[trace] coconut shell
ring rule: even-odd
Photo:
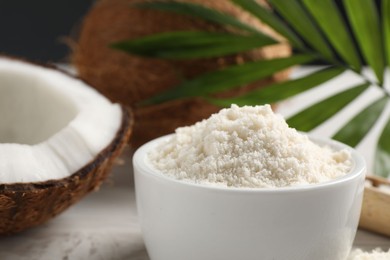
[[[78,40],[73,49],[72,62],[76,67],[80,77],[115,102],[120,102],[134,108],[136,122],[131,144],[138,146],[153,138],[169,133],[180,126],[192,124],[216,112],[221,108],[210,104],[199,98],[172,101],[162,104],[145,107],[136,107],[136,103],[176,86],[185,79],[190,79],[204,73],[249,61],[289,56],[292,50],[286,43],[274,45],[237,55],[232,55],[216,58],[179,61],[145,58],[121,52],[108,47],[111,43],[127,39],[131,39],[162,32],[184,30],[231,31],[232,29],[219,26],[186,16],[154,10],[138,9],[130,5],[139,2],[143,2],[147,0],[99,0],[93,7],[86,16],[80,29]],[[190,2],[201,4],[232,15],[238,19],[278,39],[284,40],[268,27],[227,0],[184,0]],[[234,96],[287,78],[289,72],[285,71],[240,89],[221,94]]]
[[[114,160],[119,156],[130,137],[133,121],[133,117],[132,113],[129,109],[123,108],[122,124],[115,137],[111,143],[90,162],[77,172],[66,178],[58,180],[51,180],[43,182],[33,183],[0,184],[0,234],[5,235],[18,232],[43,223],[62,212],[70,206],[77,202],[87,194],[98,189],[101,184],[106,178],[112,167]]]

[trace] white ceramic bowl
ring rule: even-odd
[[[365,165],[364,159],[353,149],[331,139],[310,138],[320,144],[326,144],[335,149],[347,148],[351,151],[354,167],[347,175],[328,182],[300,187],[291,187],[270,189],[226,188],[198,185],[176,180],[166,176],[154,168],[148,160],[148,152],[169,136],[164,136],[148,143],[139,148],[133,157],[138,213],[147,250],[152,260],[295,260],[332,260],[345,259],[350,251],[357,228],[360,212],[364,187]]]

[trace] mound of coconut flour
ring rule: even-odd
[[[370,252],[364,252],[360,249],[357,249],[353,250],[348,258],[348,260],[389,260],[390,258],[390,248],[388,252],[383,252],[382,250],[378,249],[373,250],[370,254]]]
[[[178,128],[173,136],[167,141],[160,144],[149,154],[149,158],[154,166],[165,174],[174,178],[188,181],[193,183],[234,187],[248,187],[252,188],[267,187],[280,187],[310,184],[324,182],[345,175],[351,168],[351,156],[347,150],[334,151],[327,147],[322,147],[310,141],[308,137],[289,127],[281,115],[274,114],[269,105],[252,107],[247,106],[243,107],[233,105],[228,109],[223,109],[206,120],[197,123],[193,126]]]

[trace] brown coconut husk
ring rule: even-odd
[[[36,183],[28,183],[0,184],[0,235],[5,235],[18,232],[43,223],[57,215],[78,201],[88,193],[97,190],[110,171],[114,161],[118,157],[129,140],[133,123],[133,116],[129,109],[123,108],[123,113],[122,124],[115,137],[111,143],[90,162],[81,169],[67,178]]]
[[[207,117],[221,109],[199,98],[171,101],[161,104],[145,107],[135,107],[136,103],[176,86],[184,79],[191,79],[201,74],[248,61],[285,57],[291,55],[291,49],[286,43],[267,47],[239,55],[232,55],[218,58],[181,61],[174,61],[139,57],[110,49],[109,45],[114,42],[127,39],[133,39],[152,34],[170,31],[187,30],[230,31],[232,28],[225,28],[185,16],[153,10],[138,9],[130,5],[139,2],[145,2],[145,0],[102,0],[97,2],[86,16],[83,22],[78,40],[73,52],[72,61],[78,70],[79,76],[115,102],[121,102],[134,108],[136,123],[131,144],[137,146],[151,139],[171,132],[179,126],[189,125]],[[253,17],[226,0],[185,0],[189,2],[203,4],[234,16],[240,20],[253,26],[277,38],[282,39],[276,33]],[[222,94],[226,96],[234,96],[240,93],[265,86],[276,81],[285,80],[288,76],[287,70],[239,89]]]

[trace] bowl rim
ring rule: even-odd
[[[301,132],[309,137],[310,140],[321,145],[326,145],[337,150],[345,149],[350,152],[353,163],[352,169],[345,175],[328,181],[312,184],[299,185],[273,188],[271,187],[262,188],[240,187],[228,187],[199,183],[195,183],[188,181],[176,179],[163,173],[152,165],[147,156],[149,151],[154,148],[160,143],[171,138],[174,134],[165,135],[152,140],[139,147],[135,152],[133,156],[133,169],[135,175],[140,174],[173,185],[177,185],[191,189],[202,189],[210,191],[220,191],[242,193],[275,193],[298,192],[322,189],[324,189],[341,185],[360,177],[365,176],[366,168],[366,164],[365,160],[361,154],[351,147],[345,144],[327,137],[322,137],[307,133]]]

